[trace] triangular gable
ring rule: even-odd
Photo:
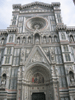
[[[50,4],[45,3],[41,2],[34,2],[24,5],[21,6],[21,10],[23,8],[33,7],[31,6],[37,6],[35,5],[39,6],[48,7],[52,7],[52,5]]]
[[[45,9],[46,8],[51,9],[49,8],[53,9],[54,5],[55,7],[59,7],[61,5],[59,4],[61,3],[57,2],[50,4],[45,3],[41,2],[34,2],[27,4],[23,5],[19,4],[15,4],[13,5],[13,9],[20,9],[20,11],[21,11],[25,10],[29,8],[29,9],[33,7],[34,7],[34,10],[37,6],[38,8],[39,10],[39,7],[43,7]]]
[[[28,64],[28,63],[32,63],[37,62],[46,63],[50,64],[50,61],[41,47],[42,46],[34,46],[26,61],[25,64],[26,67]]]
[[[44,3],[40,2],[33,2],[33,3],[21,6],[21,10],[20,8],[21,13],[26,12],[29,12],[27,11],[32,12],[50,12],[52,10],[52,6],[49,4]],[[22,11],[23,11],[24,12],[22,12]]]

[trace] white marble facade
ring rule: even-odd
[[[60,7],[60,3],[44,4],[46,3],[36,2],[32,2],[34,3],[26,4],[27,5],[14,4],[13,7],[14,11],[12,13],[12,22],[10,26],[5,30],[0,30],[0,100],[75,100],[75,28],[69,27],[71,28],[69,28],[62,23],[61,12]]]

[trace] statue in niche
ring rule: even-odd
[[[28,50],[27,48],[26,53],[29,54],[30,50],[29,48]]]
[[[1,44],[4,44],[4,38],[1,39]]]
[[[20,41],[20,37],[17,38],[17,42],[19,45]]]
[[[73,42],[74,40],[73,41],[73,36],[71,34],[70,39],[70,41]]]
[[[27,38],[23,37],[23,41],[21,42],[26,43],[26,39]]]
[[[71,83],[74,82],[74,73],[71,71],[69,72],[70,80]]]
[[[36,38],[36,42],[39,42],[39,38],[37,36]]]
[[[54,36],[54,42],[57,42],[57,36]]]
[[[49,36],[49,41],[51,44],[51,36]]]
[[[18,70],[18,77],[21,77],[21,67],[19,67]]]
[[[1,84],[4,88],[6,84],[6,74],[4,74],[3,73],[2,78]]]
[[[21,49],[21,55],[23,58],[24,54],[24,49]]]
[[[54,49],[52,47],[50,51],[51,57],[52,62],[53,62],[55,57],[54,54]]]
[[[40,40],[40,37],[38,33],[36,33],[35,36],[35,41],[37,44]]]
[[[43,39],[43,42],[46,43],[46,37],[44,35]]]
[[[28,38],[28,43],[31,43],[31,37]]]
[[[36,84],[40,83],[44,83],[44,79],[43,76],[38,73],[36,73],[32,78],[32,83],[38,83]]]

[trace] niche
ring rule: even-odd
[[[36,33],[35,36],[35,43],[39,43],[40,41],[40,37],[38,33]]]

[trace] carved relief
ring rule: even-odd
[[[26,52],[28,55],[30,53],[30,49],[27,49]]]
[[[51,48],[50,50],[51,60],[53,64],[55,61],[55,55],[54,48]]]
[[[23,64],[25,59],[25,49],[23,48],[22,47],[21,52],[20,64]]]
[[[34,55],[31,60],[31,62],[38,62],[36,61],[41,62],[45,62],[45,59],[42,57],[41,56],[38,52],[38,50]]]

